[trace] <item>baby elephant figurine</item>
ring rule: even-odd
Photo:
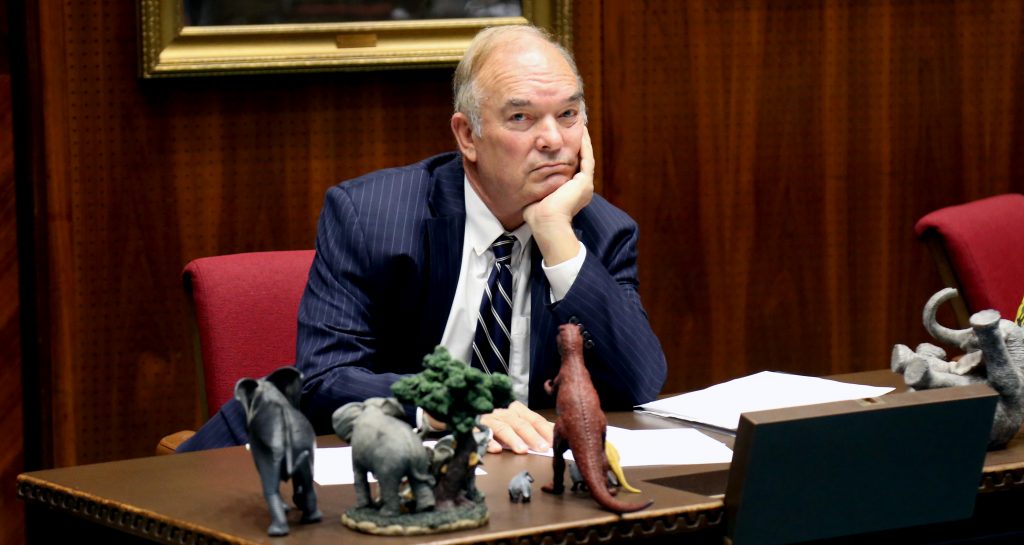
[[[371,498],[367,475],[371,471],[378,481],[380,494],[380,514],[386,516],[396,516],[401,514],[401,501],[400,486],[403,478],[407,478],[415,500],[414,512],[429,510],[435,506],[435,498],[432,490],[436,479],[430,474],[431,450],[423,446],[420,438],[404,419],[405,414],[402,405],[394,398],[377,397],[344,405],[334,412],[332,419],[333,426],[338,436],[351,445],[357,508],[377,507]]]
[[[945,349],[925,342],[913,350],[904,345],[896,345],[892,352],[891,367],[894,372],[902,374],[907,385],[916,390],[981,383],[989,384],[999,395],[989,446],[990,450],[1002,448],[1018,433],[1024,420],[1024,330],[1012,322],[1001,318],[998,312],[990,309],[977,312],[970,317],[971,328],[959,330],[949,329],[936,322],[936,311],[941,304],[957,296],[957,289],[947,288],[932,296],[926,304],[923,313],[923,325],[936,340],[957,347],[966,353],[957,361],[947,361]]]
[[[250,449],[261,480],[263,491],[272,519],[267,533],[271,536],[282,536],[290,533],[286,515],[287,506],[281,497],[279,490],[280,481],[293,479],[293,500],[302,513],[301,523],[319,522],[323,516],[317,507],[317,497],[313,482],[313,458],[315,446],[315,435],[312,426],[297,408],[303,377],[300,371],[291,366],[279,368],[264,379],[243,378],[236,383],[235,397],[244,407],[247,421]]]
[[[477,428],[473,432],[473,438],[476,443],[476,450],[470,455],[469,464],[469,473],[466,479],[465,494],[468,500],[479,503],[484,501],[485,496],[476,486],[475,479],[477,466],[483,465],[483,459],[487,452],[487,445],[493,437],[493,433],[490,428],[477,421]],[[431,475],[439,476],[447,473],[447,465],[455,455],[455,436],[450,434],[442,437],[433,446],[430,470]]]
[[[512,503],[526,503],[530,502],[532,494],[532,484],[535,480],[530,473],[524,470],[514,476],[511,480],[508,486],[509,498]]]

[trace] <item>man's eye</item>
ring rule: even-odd
[[[573,118],[577,116],[578,112],[575,110],[565,110],[561,115],[561,117],[566,118]]]
[[[525,121],[527,118],[526,114],[522,113],[515,113],[511,115],[510,115],[509,119],[512,121],[518,122]]]

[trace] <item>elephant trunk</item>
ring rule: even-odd
[[[941,325],[936,321],[936,312],[940,305],[958,295],[957,289],[945,288],[932,296],[925,305],[923,313],[923,323],[925,328],[935,339],[944,343],[954,345],[966,350],[973,341],[973,333],[971,329],[954,330]]]
[[[971,316],[970,321],[978,341],[979,347],[984,355],[986,369],[990,385],[1004,398],[1011,398],[1017,396],[1020,388],[1020,380],[1011,360],[1011,355],[1000,329],[1000,315],[997,311],[989,309],[978,312]]]
[[[1015,373],[1019,381],[1024,379],[1020,374],[1021,370],[1021,366],[1024,361],[1024,331],[1019,327],[1014,327],[1004,338],[1004,342],[1006,346],[1011,371]],[[1021,389],[1018,389],[1018,395],[1023,395]],[[1015,400],[1015,404],[1019,406],[1019,400]],[[1024,387],[1024,384],[1019,384],[1018,387]]]
[[[1000,314],[992,309],[975,313],[971,318],[971,323],[976,332],[981,351],[984,356],[989,385],[999,393],[1000,399],[996,412],[990,437],[989,449],[1003,448],[1018,432],[1024,419],[1024,410],[1021,406],[1021,378],[1017,367],[1024,356],[1024,333],[1016,326],[1005,328],[1006,320],[1000,320]]]

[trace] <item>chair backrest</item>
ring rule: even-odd
[[[280,366],[294,363],[295,356],[298,308],[315,252],[311,250],[248,253],[200,258],[189,263],[182,272],[185,289],[192,303],[196,337],[199,345],[196,354],[200,364],[207,411],[211,416],[226,402],[233,398],[234,384],[242,377],[262,377]]]
[[[967,327],[969,314],[986,309],[995,309],[1006,319],[1013,320],[1024,293],[1024,194],[1005,194],[937,210],[921,218],[916,224],[915,231],[930,249],[946,285],[958,289],[964,306],[954,306],[960,326]]]

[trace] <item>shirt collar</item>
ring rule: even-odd
[[[481,255],[488,251],[491,245],[505,230],[498,220],[485,204],[470,184],[467,176],[464,176],[464,186],[465,204],[467,219],[466,243],[470,244],[476,254]],[[519,243],[518,247],[520,251],[525,248],[532,238],[532,231],[526,222],[511,233]]]

